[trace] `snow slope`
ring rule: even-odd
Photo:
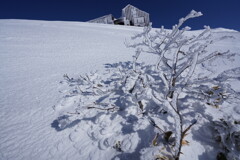
[[[60,104],[67,105],[71,102],[62,101],[67,86],[58,83],[64,78],[62,76],[66,73],[72,77],[92,71],[97,70],[104,70],[104,64],[121,62],[132,60],[133,50],[126,48],[124,44],[125,39],[130,38],[133,34],[142,30],[142,28],[83,23],[79,22],[56,22],[21,20],[0,20],[0,107],[0,159],[22,160],[63,159],[111,159],[116,155],[111,149],[99,151],[99,146],[91,142],[90,136],[88,136],[87,130],[78,132],[74,127],[60,131],[56,131],[52,124],[59,114],[53,111],[53,107]],[[213,34],[217,38],[225,35],[231,37],[215,43],[213,47],[223,51],[229,49],[233,52],[240,53],[240,33],[229,30],[220,29],[216,29]],[[198,155],[205,151],[203,144],[195,142],[192,146],[192,152],[187,152],[184,157],[189,159],[199,159]],[[141,59],[150,63],[155,62],[155,57],[142,55]],[[227,66],[227,69],[240,66],[240,58],[238,57],[235,62]],[[131,140],[131,134],[128,139]],[[194,31],[188,34],[195,33]]]

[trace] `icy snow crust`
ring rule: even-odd
[[[0,20],[0,84],[1,88],[0,93],[0,127],[0,159],[22,160],[63,159],[99,160],[116,159],[152,159],[153,156],[151,151],[160,149],[156,147],[151,148],[151,144],[154,137],[154,129],[147,121],[139,119],[137,123],[132,123],[138,119],[136,107],[133,106],[126,109],[124,115],[113,114],[96,110],[83,110],[80,116],[76,119],[72,120],[70,116],[64,115],[64,112],[75,105],[79,104],[80,96],[69,96],[69,87],[62,82],[64,73],[74,77],[97,70],[101,71],[105,70],[104,65],[132,60],[133,50],[125,47],[124,43],[125,39],[129,39],[134,33],[142,32],[141,28],[133,27],[106,25],[94,24],[75,22],[56,22],[21,20]],[[208,139],[209,133],[207,127],[201,127],[201,123],[205,121],[200,119],[187,138],[191,145],[183,147],[181,158],[186,160],[201,159],[214,159],[216,154],[214,148],[214,143],[212,139]],[[231,52],[240,53],[240,33],[235,31],[220,28],[213,30],[213,35],[216,41],[209,50],[216,50],[225,51],[230,49]],[[215,115],[216,120],[224,112],[238,118],[240,111],[239,107],[233,106],[225,106],[219,112],[214,108],[210,108],[205,111]],[[235,61],[231,63],[225,62],[225,65],[214,65],[216,73],[220,73],[224,70],[233,68],[240,67],[240,57],[236,56]],[[157,58],[152,55],[141,55],[140,60],[149,63],[155,63]],[[240,86],[239,81],[232,83],[237,91],[240,91]],[[121,143],[121,151],[113,147],[119,140]],[[198,33],[200,31],[189,31],[189,35]],[[81,98],[81,101],[88,101]]]

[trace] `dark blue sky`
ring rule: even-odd
[[[111,13],[117,18],[121,16],[121,9],[128,4],[132,4],[140,9],[150,13],[150,17],[154,27],[159,27],[163,25],[167,28],[171,28],[172,25],[177,23],[178,19],[184,16],[192,10],[200,11],[205,15],[199,18],[190,20],[187,24],[194,29],[199,29],[203,27],[203,25],[209,25],[213,28],[222,27],[240,31],[240,0],[0,0],[0,19],[23,19],[46,20],[76,21],[87,21]]]

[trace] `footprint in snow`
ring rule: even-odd
[[[81,139],[80,133],[75,131],[76,132],[71,133],[69,136],[70,141],[75,142],[82,140]]]

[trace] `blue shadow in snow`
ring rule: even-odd
[[[71,128],[78,124],[80,121],[80,119],[79,119],[72,121],[69,120],[69,116],[65,115],[59,117],[51,123],[51,127],[55,129],[55,130],[59,132],[60,131],[64,130],[68,128]]]

